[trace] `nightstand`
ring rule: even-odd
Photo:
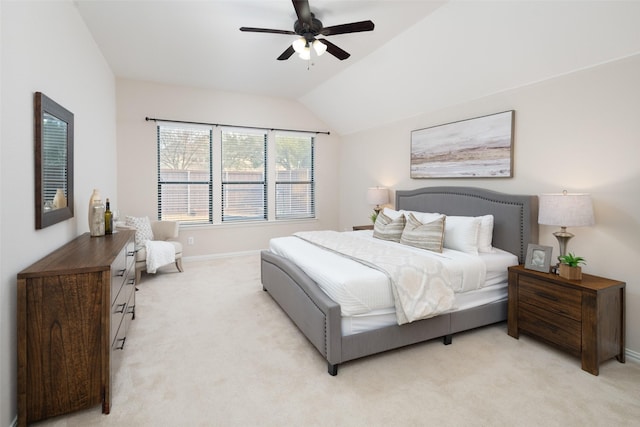
[[[373,230],[374,228],[373,224],[369,225],[365,225],[353,226],[353,231],[366,230]]]
[[[582,280],[568,280],[554,274],[544,273],[526,269],[522,265],[508,268],[508,334],[517,339],[521,332],[555,346],[581,358],[582,369],[594,375],[598,375],[600,363],[614,357],[620,362],[624,364],[625,283],[618,281],[591,275],[583,274]]]

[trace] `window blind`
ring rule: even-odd
[[[276,134],[276,182],[275,186],[276,190],[276,219],[298,219],[315,217],[315,191],[314,168],[314,138],[310,136]]]

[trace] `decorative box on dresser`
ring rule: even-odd
[[[619,281],[586,274],[582,274],[582,280],[567,280],[555,274],[547,273],[526,269],[522,266],[509,267],[508,292],[508,334],[517,339],[520,332],[537,338],[581,358],[582,369],[594,375],[599,375],[599,363],[614,357],[621,363],[625,363],[624,344],[625,304],[625,283]]]
[[[19,273],[17,277],[18,353],[18,425],[24,427],[27,423],[102,404],[102,413],[110,413],[112,380],[119,364],[126,340],[126,334],[129,323],[135,316],[135,256],[134,231],[125,230],[106,236],[92,237],[87,233],[80,236]]]

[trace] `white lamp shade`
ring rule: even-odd
[[[306,45],[306,39],[303,37],[301,37],[297,39],[292,43],[292,47],[293,47],[295,52],[300,53],[298,54],[302,53]]]
[[[324,54],[327,49],[327,46],[323,43],[318,40],[315,40],[312,45],[317,55],[318,56],[322,56],[320,55]]]
[[[367,200],[368,204],[373,205],[380,205],[385,204],[389,202],[389,193],[387,188],[374,187],[376,188],[369,188],[367,192]]]
[[[302,52],[299,53],[299,57],[304,60],[309,60],[311,56],[310,49],[309,47],[305,47]]]
[[[544,225],[552,225],[564,227],[570,227],[589,226],[594,225],[595,222],[591,195],[583,193],[559,193],[555,194],[543,194],[539,196],[539,212],[538,223]]]

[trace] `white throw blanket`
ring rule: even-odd
[[[420,256],[405,250],[385,245],[367,244],[362,239],[342,233],[330,231],[295,232],[295,236],[381,271],[389,277],[394,296],[398,325],[438,315],[451,309],[454,303],[454,293],[451,287],[448,272],[439,260]]]
[[[159,267],[175,262],[175,248],[172,243],[164,241],[152,241],[148,240],[145,244],[146,252],[146,267],[147,273],[155,273]]]

